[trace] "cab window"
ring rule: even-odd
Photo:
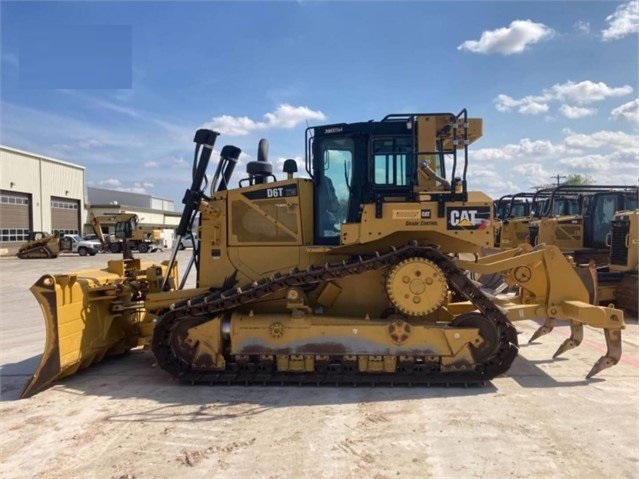
[[[382,186],[405,186],[409,184],[411,172],[409,169],[410,164],[410,160],[409,156],[412,150],[412,146],[410,137],[400,138],[376,139],[372,141],[373,160],[373,181],[375,185]]]

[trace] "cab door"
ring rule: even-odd
[[[601,249],[606,249],[605,238],[610,230],[612,218],[615,212],[619,210],[620,206],[620,195],[617,193],[599,193],[594,195],[590,199],[588,207],[588,214],[584,216],[584,246],[587,247]]]
[[[314,162],[314,210],[315,214],[314,227],[315,244],[322,245],[336,245],[340,244],[341,225],[349,220],[349,214],[353,185],[353,176],[355,161],[355,140],[347,136],[329,136],[316,139],[313,146]]]

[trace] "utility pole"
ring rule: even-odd
[[[560,180],[562,179],[566,179],[567,178],[566,176],[557,174],[557,175],[552,177],[554,180],[555,178],[557,182],[557,186],[561,185],[560,184]]]

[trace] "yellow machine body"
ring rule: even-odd
[[[275,179],[261,142],[257,161],[250,162],[238,188],[227,187],[240,149],[225,145],[208,196],[200,188],[217,133],[204,130],[196,132],[196,175],[185,197],[185,212],[177,233],[179,238],[198,217],[195,263],[197,270],[197,288],[185,289],[178,284],[175,254],[163,265],[144,265],[132,259],[112,261],[105,270],[42,277],[32,289],[42,307],[47,328],[47,346],[40,366],[22,394],[24,398],[108,355],[139,346],[150,346],[159,366],[181,381],[213,383],[358,383],[423,384],[484,382],[507,371],[517,353],[517,333],[511,322],[524,319],[547,318],[536,337],[551,330],[556,320],[570,320],[572,335],[557,351],[558,355],[580,344],[585,325],[604,329],[608,350],[590,371],[589,377],[617,363],[621,355],[622,310],[591,305],[597,278],[584,283],[573,264],[556,247],[516,248],[479,258],[480,250],[492,247],[495,230],[492,200],[483,193],[468,191],[465,178],[469,145],[482,135],[482,120],[467,118],[465,110],[459,114],[388,115],[383,121],[315,127],[308,130],[306,165],[310,178],[295,177],[296,165],[284,164],[285,179]],[[469,274],[502,274],[519,293],[504,300],[482,291]],[[459,254],[469,254],[476,260],[462,261]],[[454,165],[448,175],[445,163]]]

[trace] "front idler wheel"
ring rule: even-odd
[[[471,351],[476,363],[481,363],[487,360],[495,354],[499,341],[499,332],[496,324],[486,317],[478,313],[468,313],[457,316],[451,323],[451,327],[462,328],[477,328],[484,342],[478,345],[470,344]]]

